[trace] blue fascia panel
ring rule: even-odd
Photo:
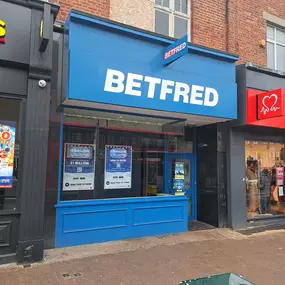
[[[233,60],[229,60],[206,53],[202,48],[196,47],[197,52],[188,48],[188,53],[168,66],[164,66],[164,49],[171,41],[134,30],[121,32],[126,28],[77,14],[71,14],[69,25],[69,75],[68,98],[76,100],[162,111],[230,119],[237,119],[237,90],[235,80],[235,64]],[[75,20],[79,18],[83,21]]]

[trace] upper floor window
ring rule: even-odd
[[[268,25],[267,28],[267,67],[273,69],[285,72],[285,30],[272,26]]]
[[[190,18],[190,13],[189,0],[155,0],[155,32],[168,36],[176,38],[180,38],[189,32],[189,28],[190,24],[189,22]]]

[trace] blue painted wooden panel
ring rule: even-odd
[[[167,197],[154,197],[98,200],[75,202],[62,202],[56,206],[57,215],[56,220],[56,247],[61,247],[102,242],[125,239],[149,236],[171,234],[187,231],[188,227],[187,206],[188,201],[186,197],[180,197],[171,196]]]
[[[135,208],[133,211],[133,225],[136,226],[141,226],[155,224],[168,223],[179,222],[183,221],[183,206],[173,206],[171,205],[154,207],[150,205],[149,207]]]

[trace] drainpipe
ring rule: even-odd
[[[225,0],[225,48],[228,53],[229,50],[229,0]]]

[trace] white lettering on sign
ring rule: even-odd
[[[171,57],[178,53],[179,52],[186,48],[187,45],[186,42],[184,42],[179,45],[166,52],[165,51],[164,58],[166,60]]]
[[[139,74],[129,73],[125,76],[123,72],[116,70],[111,69],[107,69],[104,91],[114,93],[120,93],[125,92],[126,95],[137,96],[142,96],[142,83],[144,82],[148,83],[147,98],[153,99],[155,96],[155,91],[160,87],[159,100],[166,100],[168,97],[173,96],[173,102],[179,102],[188,103],[196,105],[203,105],[209,107],[213,107],[217,105],[219,101],[219,95],[216,89],[204,86],[196,85],[189,86],[188,84],[181,82],[177,82],[148,76],[144,76]]]

